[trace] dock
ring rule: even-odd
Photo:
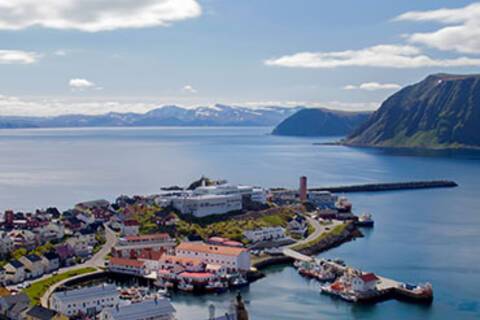
[[[321,290],[331,295],[339,297],[349,302],[356,303],[373,303],[393,299],[418,303],[431,303],[433,299],[433,292],[429,283],[422,286],[411,286],[399,281],[382,276],[376,275],[377,280],[374,292],[363,293],[341,292],[336,293],[331,290]],[[326,266],[328,266],[339,278],[354,268],[333,260],[321,259],[317,259],[300,253],[291,249],[287,248],[283,250],[283,254],[298,261]],[[356,271],[362,273],[360,270]]]
[[[456,182],[449,180],[432,180],[428,181],[414,181],[404,182],[382,183],[361,184],[357,185],[336,186],[332,187],[319,187],[309,188],[309,191],[328,191],[334,193],[370,192],[398,191],[403,190],[427,189],[440,188],[453,188],[459,186]]]

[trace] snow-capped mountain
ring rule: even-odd
[[[201,106],[194,108],[186,108],[173,105],[168,105],[157,108],[142,114],[136,113],[115,113],[113,112],[101,115],[83,115],[79,114],[71,115],[64,115],[53,117],[0,117],[0,128],[43,127],[97,127],[114,126],[118,127],[125,126],[275,126],[288,117],[304,107],[293,107],[269,106],[253,108],[238,106],[231,106],[218,104],[213,106]]]

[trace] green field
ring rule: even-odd
[[[45,293],[48,289],[51,286],[66,279],[74,277],[78,275],[87,274],[96,271],[96,269],[91,267],[83,268],[62,273],[56,275],[52,275],[51,277],[32,283],[31,286],[22,291],[30,298],[32,304],[36,305],[40,303],[40,299]]]

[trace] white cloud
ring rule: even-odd
[[[65,56],[67,55],[67,51],[62,49],[58,49],[60,50],[56,50],[54,53],[54,55],[59,56]]]
[[[480,66],[480,59],[464,57],[460,57],[453,59],[435,59],[425,54],[417,47],[406,45],[379,45],[358,50],[351,50],[328,52],[303,52],[266,60],[265,65],[274,66],[304,68],[319,68],[356,67],[378,67],[401,68],[440,67]]]
[[[427,11],[413,11],[405,13],[395,18],[394,21],[436,22],[447,26],[432,32],[414,33],[407,36],[409,42],[423,44],[441,50],[462,52],[463,53],[480,53],[480,3],[474,3],[464,7],[453,9],[442,9]]]
[[[394,83],[386,83],[370,82],[366,82],[368,83],[363,83],[359,85],[347,85],[342,88],[345,90],[364,90],[368,91],[385,90],[395,90],[400,88],[402,87],[398,84]]]
[[[194,94],[198,92],[193,86],[189,85],[186,85],[183,87],[183,91],[187,93]]]
[[[0,0],[0,29],[9,30],[18,30],[34,26],[57,29],[72,29],[89,32],[107,31],[124,28],[139,28],[159,26],[166,26],[176,21],[197,17],[201,14],[201,7],[196,0],[100,0],[93,1],[73,0]]]
[[[69,85],[72,90],[79,90],[81,91],[86,89],[93,88],[100,90],[104,89],[101,87],[97,87],[94,82],[92,82],[86,79],[80,78],[74,78],[69,80]]]
[[[0,50],[0,64],[31,64],[37,62],[37,61],[40,57],[40,55],[34,52],[30,52],[18,50]]]

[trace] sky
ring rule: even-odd
[[[306,0],[0,0],[0,115],[48,116],[71,113],[98,114],[109,112],[144,112],[162,105],[173,104],[189,107],[219,103],[254,107],[268,105],[323,107],[347,110],[373,110],[379,107],[382,101],[402,87],[419,81],[433,73],[480,73],[480,2],[457,0],[428,0],[416,1],[394,0],[342,0],[330,1]]]

